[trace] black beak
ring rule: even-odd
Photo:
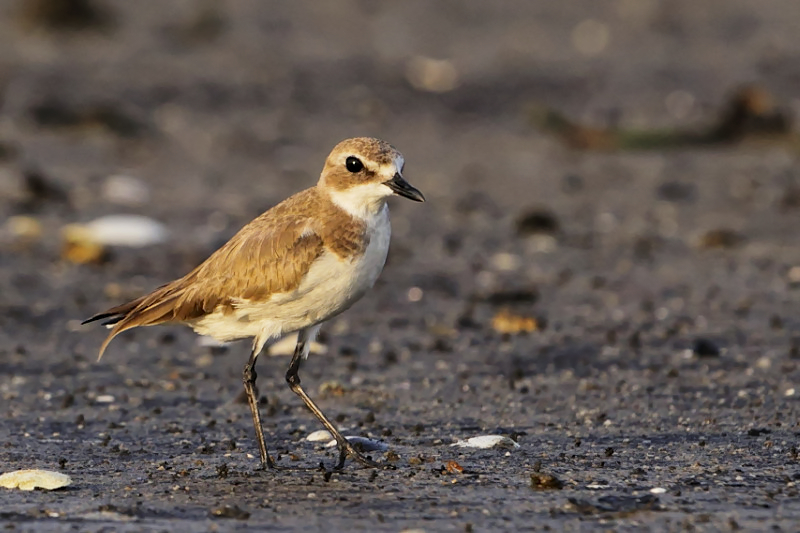
[[[419,190],[412,186],[397,172],[392,179],[383,183],[399,195],[418,202],[424,202],[425,200],[424,196]]]

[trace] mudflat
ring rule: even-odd
[[[4,2],[0,15],[0,472],[37,468],[67,473],[73,484],[53,492],[0,489],[0,525],[14,531],[364,530],[368,531],[625,530],[795,530],[800,522],[800,402],[800,182],[795,117],[800,70],[799,9],[793,0],[754,4],[743,0],[574,2],[323,3],[56,1]],[[374,289],[350,310],[331,321],[301,372],[304,386],[346,434],[382,441],[389,450],[368,453],[397,467],[378,471],[350,463],[338,474],[323,471],[336,462],[335,449],[305,438],[321,427],[283,381],[289,356],[274,353],[259,358],[259,386],[268,447],[290,471],[261,472],[241,380],[249,345],[209,346],[186,328],[146,328],[120,335],[99,363],[95,361],[105,330],[78,325],[82,319],[185,274],[255,216],[294,192],[314,184],[328,150],[343,138],[362,135],[385,138],[406,155],[405,177],[426,194],[426,204],[392,201],[393,239],[387,266]],[[64,227],[118,214],[144,215],[167,230],[151,246],[95,246],[82,240],[66,242]],[[452,445],[485,434],[505,436],[518,443],[484,450]]]

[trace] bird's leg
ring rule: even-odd
[[[339,459],[333,470],[343,469],[347,455],[351,455],[354,459],[367,466],[377,468],[391,468],[391,466],[378,463],[363,455],[345,438],[310,398],[302,388],[299,376],[299,368],[301,363],[308,355],[310,339],[316,334],[318,327],[300,330],[294,354],[286,374],[286,380],[292,391],[302,399],[305,404],[336,440],[339,451]]]
[[[258,393],[256,385],[257,374],[255,368],[256,361],[261,347],[254,346],[248,361],[243,370],[243,382],[254,425],[259,450],[262,470],[268,468],[273,469],[277,468],[273,460],[268,453],[264,437],[258,405]]]

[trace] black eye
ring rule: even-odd
[[[353,173],[357,173],[361,171],[364,167],[362,162],[357,158],[353,156],[351,156],[346,159],[346,167],[349,172]]]

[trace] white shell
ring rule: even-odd
[[[147,217],[135,215],[109,215],[94,220],[82,226],[78,225],[73,226],[85,230],[85,238],[98,244],[112,246],[142,247],[160,243],[166,241],[168,237],[168,230],[163,224]]]
[[[345,436],[346,439],[353,444],[356,445],[366,452],[377,451],[385,451],[389,449],[388,445],[384,442],[363,437],[357,436]],[[336,440],[332,440],[325,445],[327,447],[333,447],[337,445]]]
[[[326,442],[330,441],[333,437],[329,431],[322,429],[324,430],[318,430],[311,433],[305,439],[310,442]]]
[[[73,482],[70,477],[61,473],[43,470],[31,469],[10,472],[0,475],[0,487],[12,489],[19,488],[20,490],[31,491],[37,488],[52,490],[61,488],[69,485]]]
[[[513,449],[521,447],[517,442],[507,437],[500,435],[483,435],[463,440],[459,440],[450,446],[481,449],[500,448]]]

